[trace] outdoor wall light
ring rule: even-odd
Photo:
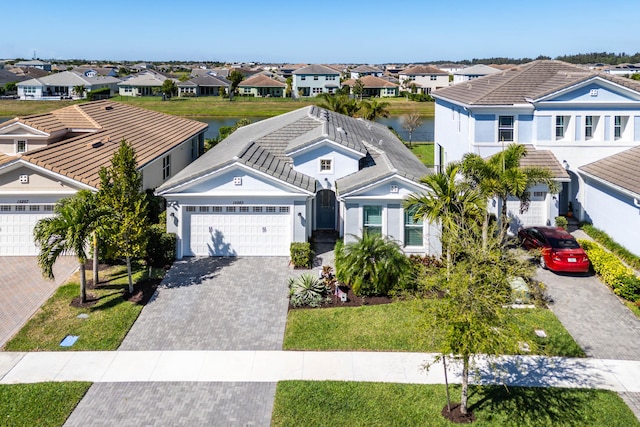
[[[299,212],[296,214],[300,217],[302,217],[302,213],[300,212]]]

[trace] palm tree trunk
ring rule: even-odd
[[[98,244],[97,235],[94,231],[93,236],[93,282],[95,287],[98,283],[99,281],[98,264]]]
[[[79,260],[80,264],[79,268],[80,270],[80,290],[81,300],[82,304],[87,302],[86,293],[86,281],[85,268],[85,264],[83,260]]]
[[[463,366],[461,382],[461,399],[460,410],[461,414],[467,414],[468,390],[469,363],[469,356],[464,354],[463,359]]]
[[[489,214],[487,211],[484,216],[482,228],[482,247],[483,251],[487,249],[488,239],[489,218]]]
[[[126,256],[127,270],[128,278],[129,290],[129,294],[133,294],[134,288],[133,290],[132,273],[131,264],[131,260],[130,256]]]

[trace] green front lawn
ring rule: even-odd
[[[414,143],[410,149],[417,158],[424,164],[429,167],[434,165],[434,143],[422,143],[416,144]]]
[[[50,382],[46,383],[0,385],[0,426],[21,426],[37,426],[41,427],[50,426],[62,426],[75,407],[85,394],[91,384],[87,382]]]
[[[431,332],[420,328],[422,316],[411,301],[406,301],[389,304],[371,306],[293,310],[289,311],[283,347],[285,350],[328,351],[383,351],[432,352],[437,351],[429,339]],[[516,313],[519,323],[529,334],[532,340],[541,345],[541,352],[548,355],[575,357],[583,357],[584,353],[552,313],[544,309],[519,309]],[[535,336],[534,329],[543,329],[549,336],[541,340]]]
[[[271,426],[396,426],[400,427],[419,426],[449,426],[454,425],[442,417],[441,412],[446,404],[445,385],[426,385],[383,383],[285,381],[278,382]],[[470,386],[469,406],[476,418],[475,426],[590,426],[627,427],[640,426],[635,416],[619,396],[609,391],[581,389],[533,388],[494,386]],[[452,403],[460,400],[460,386],[451,386]]]
[[[144,306],[130,302],[122,298],[123,291],[128,288],[126,270],[126,266],[116,266],[101,274],[102,283],[96,288],[87,290],[88,294],[92,294],[99,300],[95,305],[84,308],[77,308],[70,305],[71,301],[80,294],[77,274],[66,284],[60,287],[54,294],[13,338],[4,347],[4,351],[61,351],[96,350],[105,351],[117,349]],[[80,336],[72,347],[60,347],[60,342],[68,335]],[[135,269],[134,282],[147,279],[147,269],[139,266]],[[153,271],[154,277],[162,276],[164,271],[157,269]],[[80,314],[87,314],[88,318],[84,319],[76,317]],[[86,275],[92,276],[89,270]]]

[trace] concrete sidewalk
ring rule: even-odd
[[[425,363],[433,362],[435,355],[426,353],[374,352],[307,352],[285,351],[114,351],[110,352],[58,352],[0,353],[0,384],[29,383],[52,381],[90,381],[95,383],[212,382],[272,383],[283,380],[331,380],[431,384],[445,383],[442,365],[436,363],[427,372],[423,367]],[[496,368],[491,368],[487,357],[479,356],[477,383],[520,386],[583,388],[605,389],[623,393],[640,393],[640,361],[634,361],[528,356],[504,356],[492,359]],[[449,382],[460,383],[460,368],[454,365],[449,371]]]

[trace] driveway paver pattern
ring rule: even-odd
[[[15,257],[0,257],[0,347],[4,346],[8,340],[12,338],[45,301],[50,297],[57,288],[69,278],[78,267],[77,258],[70,256],[60,257],[54,266],[54,272],[55,280],[44,279],[38,266],[36,257]]]

